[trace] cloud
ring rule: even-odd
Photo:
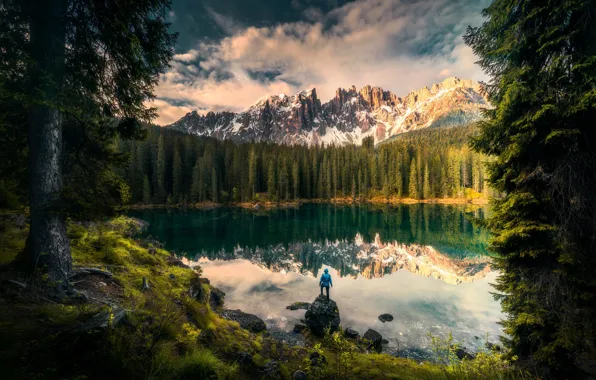
[[[250,27],[232,30],[233,20],[217,14],[222,28],[227,26],[231,35],[216,42],[198,42],[195,48],[183,54],[175,54],[171,70],[162,77],[156,91],[157,96],[216,111],[227,110],[237,111],[245,109],[264,96],[281,93],[292,94],[305,88],[316,87],[321,101],[327,101],[334,95],[337,87],[377,85],[403,96],[412,90],[435,83],[441,78],[454,75],[462,78],[480,80],[486,79],[480,68],[474,64],[476,58],[470,48],[464,44],[462,36],[467,25],[479,25],[482,21],[480,13],[488,0],[477,1],[451,0],[423,0],[416,2],[401,0],[362,0],[349,3],[326,14],[313,12],[305,21],[281,24],[267,27]],[[162,117],[160,105],[158,123],[164,123],[175,115],[172,102],[163,110],[168,116]]]

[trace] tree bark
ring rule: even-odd
[[[30,268],[40,268],[46,273],[51,284],[62,289],[68,287],[68,280],[71,267],[70,247],[66,232],[64,216],[60,214],[58,204],[63,185],[62,176],[62,115],[58,108],[64,78],[67,0],[46,0],[42,1],[30,1],[30,52],[32,60],[29,69],[31,105],[28,110],[28,128],[30,192],[30,230],[27,244]]]

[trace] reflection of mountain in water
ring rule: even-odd
[[[471,282],[486,275],[491,270],[487,257],[479,257],[471,259],[457,259],[439,252],[434,247],[416,244],[405,244],[397,242],[382,243],[378,233],[373,243],[365,243],[361,235],[357,234],[352,242],[346,240],[320,243],[311,241],[290,244],[286,246],[279,244],[264,248],[244,248],[237,246],[234,250],[228,251],[224,250],[199,253],[196,258],[204,257],[223,260],[244,259],[277,272],[295,272],[316,277],[321,266],[328,265],[337,269],[341,276],[348,276],[356,278],[359,274],[367,279],[378,278],[403,268],[417,274],[442,280],[450,284],[458,284],[464,282]]]

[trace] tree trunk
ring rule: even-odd
[[[58,107],[61,90],[64,80],[66,22],[67,0],[62,0],[30,1],[30,43],[32,63],[29,68],[32,104],[29,108],[28,113],[29,171],[30,179],[30,230],[27,245],[31,269],[40,268],[46,273],[51,284],[61,289],[68,287],[68,279],[71,268],[71,259],[69,242],[66,236],[65,219],[57,210],[62,186],[62,118]]]

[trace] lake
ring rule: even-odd
[[[330,297],[337,302],[343,327],[350,326],[362,334],[369,328],[377,330],[388,340],[387,352],[395,352],[399,344],[399,355],[419,359],[430,358],[430,333],[444,337],[451,332],[455,340],[472,351],[482,349],[486,339],[497,341],[502,332],[497,322],[503,317],[500,306],[490,293],[497,274],[492,270],[487,252],[488,233],[472,223],[472,218],[484,219],[484,208],[468,209],[464,206],[421,204],[390,206],[305,204],[297,208],[262,211],[222,207],[208,210],[192,209],[159,209],[130,211],[130,215],[151,223],[146,233],[165,243],[165,247],[198,263],[211,283],[226,292],[226,308],[242,310],[262,317],[273,334],[290,332],[304,315],[304,310],[290,311],[285,307],[296,301],[311,302],[319,294],[318,279],[326,267],[334,279]],[[394,317],[393,322],[381,323],[377,317],[382,313],[391,313]]]

